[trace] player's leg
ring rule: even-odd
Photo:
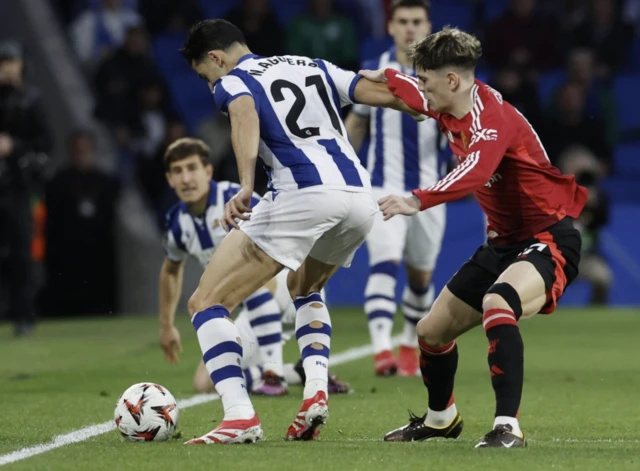
[[[477,446],[482,447],[517,447],[526,445],[519,425],[518,414],[522,395],[524,371],[524,347],[518,324],[518,319],[530,317],[539,312],[551,313],[556,302],[568,284],[575,278],[579,261],[580,237],[569,221],[562,221],[549,231],[537,235],[528,243],[523,245],[522,251],[517,250],[504,256],[507,266],[494,285],[489,288],[483,300],[483,325],[489,344],[488,362],[496,401],[494,428]]]
[[[328,416],[327,394],[328,390],[328,369],[331,333],[331,321],[328,309],[319,293],[330,278],[340,266],[350,266],[354,253],[364,241],[373,224],[373,216],[378,210],[377,205],[370,193],[327,192],[325,196],[327,205],[334,205],[339,216],[337,223],[317,240],[301,267],[295,272],[289,274],[288,286],[296,308],[296,335],[301,353],[306,378],[303,403],[294,421],[287,431],[287,440],[306,440],[315,439]]]
[[[417,323],[427,315],[434,301],[435,295],[435,288],[432,284],[432,274],[439,254],[444,233],[446,215],[444,204],[420,213],[409,219],[405,259],[407,272],[407,285],[404,290],[402,306],[405,322],[398,358],[399,368],[399,374],[403,376],[412,376],[418,373],[418,356],[417,352],[418,342],[416,330]]]
[[[481,310],[484,293],[497,277],[497,257],[484,245],[457,272],[438,296],[429,313],[417,325],[420,353],[420,368],[425,386],[428,392],[428,409],[424,417],[412,415],[410,423],[385,435],[385,441],[407,441],[426,440],[436,437],[457,438],[462,430],[462,421],[455,405],[453,392],[458,360],[458,348],[455,339],[472,328],[481,324],[482,318]]]
[[[201,278],[198,287],[190,299],[188,306],[201,348],[204,362],[222,402],[225,414],[223,422],[215,430],[199,439],[192,440],[188,443],[209,443],[254,441],[261,438],[262,431],[247,391],[241,367],[243,353],[239,331],[230,317],[230,312],[245,298],[272,278],[282,269],[282,265],[271,258],[241,231],[233,230],[223,241],[216,251]]]
[[[266,285],[250,295],[243,303],[245,314],[258,342],[258,347],[262,358],[263,378],[262,384],[256,388],[253,393],[276,396],[287,394],[287,387],[284,377],[284,371],[282,347],[282,326],[281,311],[274,297],[277,285],[276,278],[272,278]]]
[[[246,310],[243,309],[234,320],[235,324],[240,336],[243,349],[243,355],[241,365],[248,392],[253,392],[262,385],[263,362],[257,338],[249,322]],[[196,370],[194,377],[194,388],[197,393],[206,393],[215,392],[214,385],[203,361],[200,361]]]
[[[397,368],[397,363],[392,350],[391,336],[396,308],[396,282],[399,264],[404,251],[407,228],[408,218],[397,218],[391,221],[383,221],[382,213],[378,212],[375,217],[373,228],[368,235],[366,241],[369,257],[369,275],[365,291],[365,299],[364,310],[368,320],[368,324],[374,355],[374,365],[375,373],[379,376],[386,376],[395,375]]]
[[[580,261],[579,272],[579,278],[587,281],[591,284],[592,290],[590,300],[590,305],[598,306],[599,305],[606,305],[609,291],[612,281],[612,272],[606,261],[598,253],[583,253]]]

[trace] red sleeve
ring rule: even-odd
[[[446,176],[435,184],[424,190],[417,189],[412,192],[420,201],[422,210],[444,203],[454,201],[473,193],[483,187],[490,179],[507,151],[511,137],[511,128],[502,117],[502,112],[491,115],[485,111],[482,115],[482,127],[472,135],[467,158]]]
[[[436,119],[438,118],[438,114],[429,109],[428,104],[419,88],[417,79],[393,69],[388,68],[384,71],[387,79],[387,87],[394,95],[402,100],[412,109],[420,113]]]

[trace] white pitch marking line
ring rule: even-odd
[[[53,438],[51,442],[32,446],[20,449],[0,456],[0,466],[16,462],[62,447],[76,443],[82,442],[94,437],[107,433],[115,429],[115,424],[113,420],[97,424],[90,425],[63,435],[58,435]],[[373,354],[372,346],[367,345],[355,347],[330,356],[330,365],[335,366],[357,360]],[[178,408],[184,409],[214,401],[219,399],[218,394],[199,394],[189,398],[178,401]],[[400,344],[400,336],[393,337],[393,345],[396,346]]]

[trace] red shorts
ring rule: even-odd
[[[525,260],[533,264],[544,280],[547,297],[547,301],[539,313],[548,314],[555,310],[557,302],[569,284],[577,277],[580,258],[581,244],[581,235],[573,226],[571,219],[565,218],[538,234],[518,244],[494,246],[490,242],[483,244],[449,281],[447,286],[454,295],[482,313],[482,300],[487,290],[494,284],[497,279],[511,264]]]

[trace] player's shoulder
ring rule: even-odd
[[[171,230],[179,227],[179,221],[180,215],[186,211],[186,205],[180,201],[171,207],[167,212],[165,216],[165,230]]]

